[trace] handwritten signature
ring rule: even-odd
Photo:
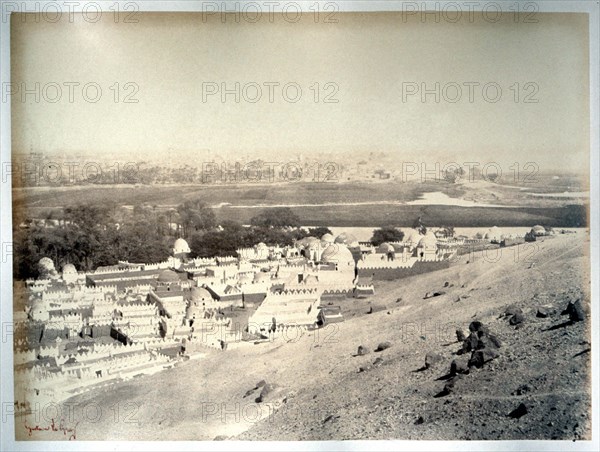
[[[30,426],[25,422],[25,427],[28,431],[28,436],[31,437],[33,431],[43,431],[62,432],[64,436],[68,436],[68,440],[76,440],[76,428],[79,422],[78,422],[71,428],[67,427],[63,425],[63,419],[61,419],[58,425],[56,423],[54,419],[51,419],[50,425],[42,427],[41,425]]]

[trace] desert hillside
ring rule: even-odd
[[[397,281],[376,283],[376,295],[369,299],[345,301],[346,321],[300,336],[223,351],[207,350],[205,356],[152,376],[145,376],[73,398],[69,402],[84,406],[93,405],[105,408],[98,420],[77,419],[77,439],[119,439],[142,440],[181,439],[298,440],[386,439],[555,439],[578,440],[591,438],[591,425],[589,278],[589,246],[588,234],[576,233],[541,239],[534,248],[504,248],[499,255],[465,255],[447,269]],[[457,341],[456,329],[463,330],[465,341]],[[571,301],[576,307],[562,314]],[[384,343],[384,351],[375,351],[379,344]],[[107,407],[120,407],[120,413]]]

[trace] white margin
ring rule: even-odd
[[[447,4],[459,5],[466,12],[475,5],[475,12],[482,8],[476,5],[535,3],[541,12],[577,12],[589,14],[590,110],[590,215],[592,304],[592,441],[416,441],[316,441],[293,442],[275,441],[265,442],[217,441],[198,442],[182,441],[148,442],[90,441],[61,442],[47,441],[14,441],[14,418],[0,419],[0,451],[25,450],[29,451],[50,450],[78,451],[83,450],[192,450],[311,450],[315,451],[328,450],[420,450],[434,451],[438,450],[467,451],[494,450],[506,451],[523,450],[549,451],[568,450],[600,451],[599,386],[599,366],[598,351],[600,332],[599,280],[600,250],[599,236],[600,220],[599,202],[600,176],[599,48],[600,38],[599,30],[600,8],[598,1],[578,1],[546,0],[527,2],[515,0],[475,1],[446,1],[350,0],[334,1],[297,0],[293,1],[254,1],[265,10],[282,11],[282,5],[295,2],[304,12],[316,4],[335,3],[341,11],[404,11],[409,4],[416,5],[419,11],[429,10],[434,11]],[[81,12],[89,2],[101,6],[103,11],[110,11],[117,3],[122,7],[129,2],[139,6],[139,11],[168,11],[195,12],[209,11],[202,6],[211,4],[230,11],[242,5],[244,1],[206,1],[184,0],[162,1],[78,1],[72,2],[19,0],[0,2],[2,16],[0,20],[0,83],[10,82],[10,21],[5,19],[6,4],[17,4],[19,11],[27,11],[51,3],[60,7],[65,14],[71,11],[64,5],[70,3],[73,12]],[[8,325],[12,325],[12,263],[3,251],[0,272],[0,320],[2,327],[0,346],[0,401],[2,405],[14,399],[13,362],[12,341],[8,340]],[[0,242],[3,247],[12,242],[12,202],[10,181],[1,180],[0,189]],[[2,101],[0,108],[0,163],[11,162],[11,103]],[[2,178],[6,174],[2,167]]]

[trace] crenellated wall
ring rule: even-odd
[[[450,266],[450,261],[446,259],[444,260],[421,261],[419,260],[415,261],[411,267],[391,266],[375,267],[358,267],[359,277],[371,277],[375,280],[391,280],[398,279],[447,268]]]

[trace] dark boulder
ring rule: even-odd
[[[431,352],[426,354],[425,359],[425,369],[429,369],[430,368],[441,361],[443,359],[442,355],[435,353]]]
[[[457,329],[456,332],[456,337],[458,342],[463,342],[466,338],[465,334],[462,329]]]
[[[574,302],[569,302],[566,310],[568,314],[571,321],[573,322],[577,322],[585,320],[588,311],[587,307],[581,299],[579,299]]]
[[[465,357],[461,357],[461,358],[454,359],[451,363],[450,368],[450,374],[454,376],[454,375],[461,374],[465,374],[469,372],[469,368],[468,364],[469,360]]]
[[[482,322],[478,321],[474,321],[470,323],[469,327],[469,331],[473,332],[477,332],[488,333],[488,329]]]
[[[518,325],[524,322],[525,320],[525,318],[523,314],[521,313],[517,313],[513,315],[512,316],[509,320],[509,324],[515,326],[513,325]]]
[[[509,413],[509,417],[517,419],[523,416],[528,413],[527,407],[526,407],[524,403],[520,403],[519,406]]]
[[[366,347],[362,345],[361,344],[358,348],[357,353],[358,356],[362,356],[367,354],[370,353],[370,350]]]
[[[487,335],[483,335],[479,338],[476,349],[496,349],[500,348],[502,344],[499,339],[495,336],[491,334]]]
[[[380,352],[387,349],[391,347],[392,344],[388,341],[384,341],[386,342],[379,343],[376,349],[375,348],[375,352]]]
[[[479,342],[479,338],[477,334],[476,333],[472,333],[464,340],[461,352],[463,353],[467,353],[477,349],[478,344]]]
[[[265,401],[267,396],[273,391],[273,387],[269,384],[265,384],[262,388],[262,389],[259,395],[255,400],[256,403],[261,403]]]
[[[480,368],[486,363],[498,357],[499,356],[497,352],[493,350],[489,349],[484,349],[482,350],[478,350],[473,352],[468,364],[469,367],[473,367]]]
[[[543,306],[538,308],[536,315],[536,317],[541,318],[546,318],[556,313],[557,312],[553,309],[548,307]]]
[[[504,316],[510,317],[515,315],[517,314],[521,314],[523,313],[520,307],[519,309],[516,305],[512,304],[507,307],[504,312]]]

